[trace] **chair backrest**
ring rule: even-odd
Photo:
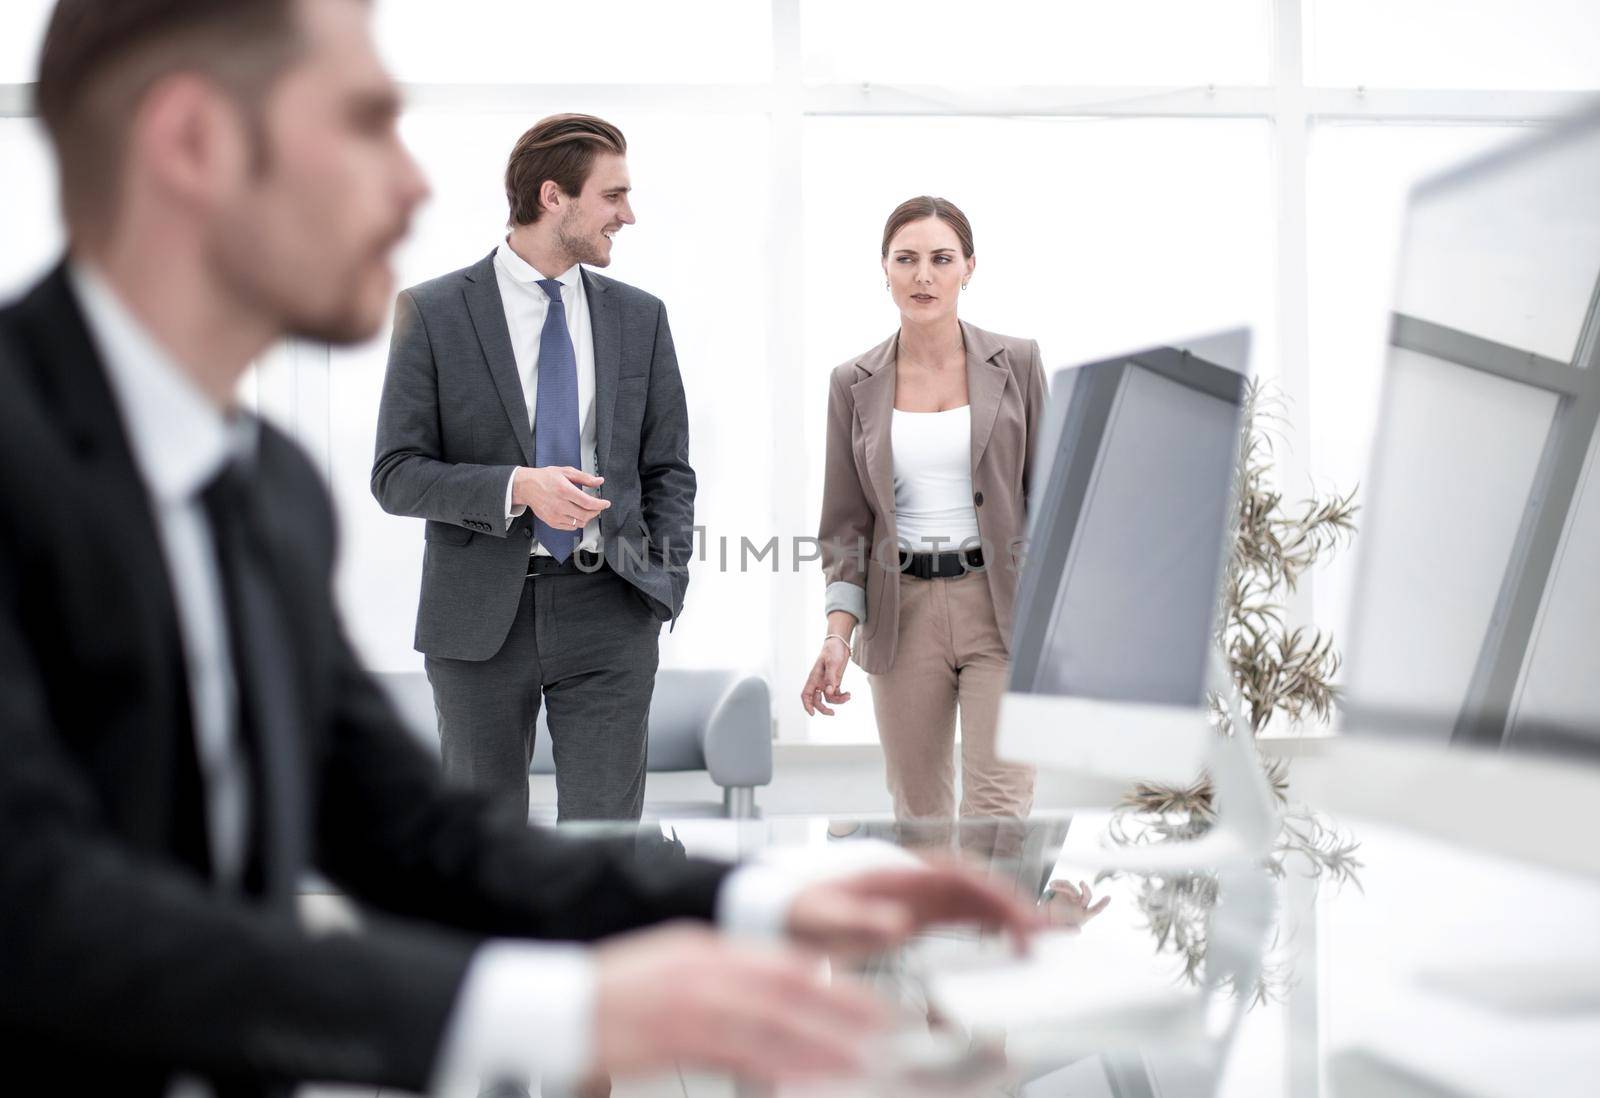
[[[658,672],[648,719],[648,771],[653,772],[697,771],[709,769],[705,753],[704,733],[724,694],[744,677],[737,671],[664,669]],[[534,756],[529,770],[534,774],[553,774],[555,770],[546,710],[541,708],[538,721]]]

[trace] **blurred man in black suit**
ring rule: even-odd
[[[234,392],[250,361],[283,335],[343,342],[373,334],[393,293],[388,258],[426,187],[396,136],[397,91],[376,60],[360,0],[61,0],[45,38],[37,106],[57,151],[71,248],[59,268],[0,315],[0,1057],[7,1078],[61,1094],[268,1093],[311,1078],[421,1089],[459,1076],[649,1072],[679,1061],[771,1078],[850,1069],[880,1013],[857,989],[819,984],[804,956],[776,943],[760,949],[690,925],[622,933],[679,916],[761,931],[817,948],[892,942],[928,920],[962,917],[1027,930],[1033,915],[957,870],[887,871],[796,887],[772,872],[684,860],[639,863],[629,850],[501,823],[469,794],[448,793],[350,650],[331,603],[335,524],[325,489],[296,445],[236,407]],[[315,937],[295,920],[295,885],[312,865],[370,907],[409,917],[409,928]]]

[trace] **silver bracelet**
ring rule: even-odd
[[[830,639],[838,639],[846,646],[847,654],[851,652],[851,643],[849,639],[836,633],[829,632],[824,638],[824,643]]]

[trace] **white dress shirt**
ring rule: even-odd
[[[137,321],[94,268],[72,262],[68,276],[102,361],[126,432],[136,469],[148,492],[174,598],[186,666],[192,724],[205,798],[208,847],[217,881],[231,885],[239,880],[246,851],[250,809],[247,758],[241,747],[235,714],[236,686],[231,663],[222,579],[211,531],[200,494],[230,459],[249,456],[255,445],[254,421],[245,416],[225,417],[189,379]],[[169,1098],[209,1098],[213,1091],[193,1077],[178,1077],[169,1090]]]
[[[256,426],[252,416],[219,411],[130,312],[96,270],[75,262],[68,274],[108,374],[138,472],[149,491],[172,586],[187,665],[194,728],[206,796],[210,847],[220,880],[237,880],[243,861],[250,810],[246,762],[233,717],[236,687],[228,651],[227,609],[214,545],[200,493],[229,459],[254,454]],[[448,1025],[435,1070],[435,1091],[454,1093],[487,1077],[575,1081],[588,1066],[593,1050],[595,977],[592,951],[581,945],[495,939],[474,953]],[[805,882],[791,874],[760,865],[740,868],[727,878],[717,897],[716,920],[724,930],[748,936],[775,937],[781,934],[792,899]],[[585,468],[592,468],[593,343],[587,339],[589,367],[586,398]],[[168,1095],[198,1098],[210,1090],[188,1076],[177,1081]]]
[[[538,282],[545,277],[513,251],[508,242],[502,242],[495,252],[495,273],[531,426],[537,419],[537,374],[542,333],[551,301]],[[598,468],[595,408],[596,377],[592,327],[580,267],[575,264],[556,279],[562,284],[561,295],[576,362],[578,407],[580,419],[580,462],[583,472],[595,476]],[[577,548],[598,552],[601,547],[598,515],[585,525]],[[506,502],[507,525],[527,508],[510,504],[514,475],[507,485]],[[549,556],[550,551],[535,539],[532,553]]]
[[[193,729],[204,788],[210,857],[218,880],[229,885],[238,881],[245,855],[250,807],[246,755],[240,748],[235,713],[236,696],[219,566],[200,494],[229,460],[254,451],[254,422],[245,416],[226,418],[174,364],[91,268],[73,263],[68,274],[109,377],[137,468],[152,501],[155,521],[173,591],[187,669]]]

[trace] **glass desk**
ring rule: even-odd
[[[1004,944],[967,930],[936,930],[854,972],[900,1004],[903,1025],[874,1051],[872,1078],[847,1084],[782,1088],[782,1095],[1017,1095],[1026,1098],[1185,1098],[1189,1096],[1349,1098],[1542,1095],[1546,1098],[1600,1094],[1600,883],[1492,857],[1356,820],[1340,822],[1338,867],[1312,879],[1305,855],[1291,852],[1270,872],[1096,877],[1076,861],[1131,831],[1105,811],[1037,815],[1025,824],[980,822],[955,829],[904,828],[882,818],[781,817],[751,821],[665,820],[642,831],[641,857],[691,854],[741,860],[760,856],[804,870],[826,846],[846,862],[874,853],[864,839],[912,850],[958,849],[1037,901],[1051,879],[1083,880],[1110,904],[1073,933],[1063,928],[1044,937],[1030,962],[1018,963]],[[726,1081],[687,1077],[658,1090],[619,1082],[615,1095],[751,1093]]]

